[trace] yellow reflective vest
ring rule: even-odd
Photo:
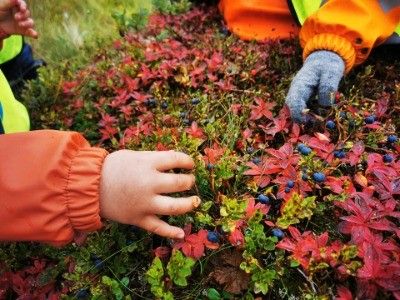
[[[0,64],[2,64],[11,60],[17,56],[22,50],[23,44],[23,37],[19,35],[13,35],[3,40],[3,46],[0,51]]]
[[[20,132],[29,131],[30,125],[29,116],[27,110],[23,104],[16,100],[10,87],[7,80],[2,72],[0,70],[0,133],[13,133]]]
[[[0,70],[0,134],[5,133],[11,133],[29,131],[30,127],[29,116],[27,111],[24,105],[16,100],[6,78]],[[23,37],[18,35],[14,35],[3,40],[3,46],[0,52],[0,64],[6,63],[19,55],[22,50],[23,44]]]

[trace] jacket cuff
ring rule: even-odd
[[[331,51],[336,53],[344,60],[345,64],[345,73],[347,73],[351,70],[355,63],[356,59],[356,52],[351,42],[345,38],[338,35],[325,33],[323,34],[318,34],[314,36],[305,44],[303,52],[303,59],[305,60],[312,52],[320,50],[326,50]]]
[[[98,230],[102,225],[100,216],[99,191],[101,172],[102,166],[105,158],[108,153],[106,150],[98,148],[85,148],[79,150],[77,154],[72,161],[68,177],[66,191],[68,216],[73,229],[76,231],[88,232]]]

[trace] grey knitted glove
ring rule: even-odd
[[[292,82],[286,99],[286,103],[289,107],[292,118],[295,122],[305,122],[305,117],[303,112],[307,107],[307,103],[314,92],[318,91],[318,101],[320,105],[325,107],[332,106],[334,99],[333,93],[337,91],[339,83],[344,74],[345,64],[342,58],[334,52],[322,50],[314,52],[308,56],[299,72],[297,73]]]

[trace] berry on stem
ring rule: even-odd
[[[393,160],[393,156],[389,154],[385,154],[383,157],[383,161],[386,163],[391,163]]]
[[[371,116],[367,116],[364,120],[366,124],[373,124],[375,121],[375,116],[373,115],[369,115]]]
[[[315,181],[319,183],[324,182],[326,178],[324,173],[319,172],[315,172],[312,176],[314,180]]]
[[[287,187],[290,189],[294,187],[295,185],[294,181],[290,180],[288,180],[286,186]]]
[[[398,137],[395,135],[389,135],[387,139],[387,142],[390,143],[396,143],[398,141]]]
[[[303,144],[299,144],[298,146],[298,150],[301,154],[306,156],[310,154],[312,150],[307,146]]]
[[[331,130],[335,129],[336,127],[336,125],[334,121],[330,120],[329,119],[326,123],[326,127]]]
[[[345,158],[346,154],[345,155],[345,151],[341,150],[337,150],[333,152],[335,153],[334,154],[335,158],[337,158],[341,159]]]
[[[278,239],[282,239],[284,237],[284,233],[281,229],[277,228],[273,228],[272,231],[272,235],[278,238]]]
[[[269,197],[263,194],[259,194],[261,195],[258,195],[257,199],[260,203],[265,204],[269,204],[270,202],[270,201]]]
[[[219,241],[219,234],[217,232],[213,231],[208,231],[207,236],[208,241],[212,242],[213,243],[218,243]]]

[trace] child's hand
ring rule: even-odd
[[[30,18],[30,12],[25,1],[23,0],[0,0],[0,28],[6,33],[11,35],[16,34],[22,35],[34,38],[37,38],[38,34],[34,29],[34,22],[32,18]]]
[[[334,96],[338,88],[340,82],[344,74],[345,68],[345,62],[339,55],[332,51],[320,50],[312,53],[307,57],[302,67],[292,81],[286,100],[292,118],[295,122],[302,123],[306,121],[306,117],[303,113],[307,108],[307,104],[315,91],[318,91],[318,101],[320,106],[325,107],[331,107],[334,103]]]
[[[141,152],[122,150],[108,155],[105,160],[102,171],[100,190],[100,208],[101,216],[121,223],[136,225],[149,231],[165,237],[180,239],[184,237],[184,231],[180,228],[171,226],[159,219],[156,215],[179,215],[190,211],[199,206],[200,200],[197,196],[182,198],[176,198],[165,196],[164,194],[187,191],[195,184],[195,177],[191,174],[184,174],[164,173],[164,171],[180,168],[189,170],[194,168],[194,161],[185,154],[173,151],[153,152]]]

